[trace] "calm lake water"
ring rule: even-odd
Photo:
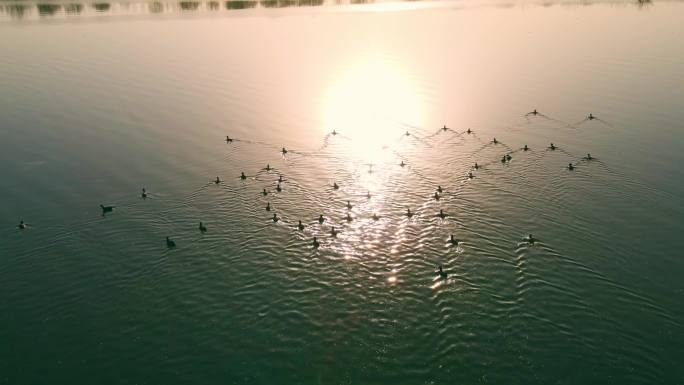
[[[684,384],[684,166],[684,2],[419,2],[354,4],[334,1],[271,1],[251,2],[0,3],[0,384]],[[538,240],[533,246],[522,240],[530,232]],[[99,204],[117,206],[104,216]],[[444,280],[436,270],[440,264],[449,275]],[[166,248],[167,235],[177,247]]]

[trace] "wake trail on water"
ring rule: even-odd
[[[231,150],[225,159],[242,150],[244,145],[253,145],[282,153],[282,164],[245,174],[247,180],[241,180],[239,175],[222,180],[218,183],[208,180],[177,200],[151,191],[146,198],[132,196],[111,203],[116,205],[114,212],[99,216],[94,209],[84,217],[75,218],[65,224],[42,228],[38,225],[30,225],[28,231],[44,231],[52,233],[52,242],[61,242],[90,227],[110,218],[114,220],[126,213],[152,203],[156,204],[156,227],[173,229],[178,221],[192,221],[176,214],[183,209],[201,210],[198,204],[203,203],[205,194],[221,194],[221,210],[226,210],[236,196],[248,201],[247,206],[254,210],[254,218],[262,218],[264,228],[268,228],[270,218],[275,212],[279,220],[273,224],[284,227],[302,241],[314,235],[322,236],[332,223],[344,230],[360,220],[372,227],[368,213],[350,210],[354,223],[345,223],[339,208],[347,200],[356,199],[355,206],[363,206],[365,198],[363,182],[377,174],[387,182],[405,173],[426,185],[424,193],[409,195],[412,200],[419,202],[417,214],[408,222],[422,226],[427,238],[435,228],[454,229],[475,234],[479,226],[505,226],[501,221],[481,208],[479,201],[467,195],[475,189],[482,189],[486,192],[510,195],[530,210],[535,210],[535,204],[526,196],[505,190],[494,182],[496,177],[509,173],[508,177],[521,179],[523,175],[512,176],[518,164],[538,167],[545,157],[554,151],[568,157],[574,165],[601,166],[617,184],[629,185],[666,195],[671,199],[675,197],[615,171],[597,158],[589,159],[579,157],[558,146],[555,150],[515,149],[503,142],[485,142],[473,131],[458,131],[443,127],[422,136],[426,129],[398,122],[399,126],[409,129],[394,141],[407,151],[418,151],[419,147],[432,148],[441,144],[448,150],[472,148],[446,158],[443,164],[448,168],[423,166],[419,161],[390,146],[391,157],[377,165],[357,158],[350,162],[343,155],[334,153],[340,140],[348,142],[352,145],[363,138],[354,138],[338,132],[325,134],[319,146],[311,150],[289,149],[267,142],[236,137],[227,142]],[[324,192],[299,182],[291,173],[307,159],[314,159],[329,162],[325,167],[335,169],[339,175],[332,179],[327,175],[320,177],[329,179]],[[340,217],[328,219],[321,226],[314,217],[302,220],[303,214],[287,202],[288,194],[295,194],[304,198],[318,212],[327,218],[331,211]],[[408,218],[398,210],[382,214],[383,223],[402,223]],[[542,114],[526,117],[527,121],[542,120],[572,126],[580,126],[590,119],[571,124]],[[519,244],[516,252],[522,275],[526,273],[528,249]],[[432,174],[449,175],[445,179],[449,182],[435,200],[432,192],[440,183]],[[49,249],[50,245],[37,245],[26,252],[31,256]],[[452,206],[445,207],[446,219],[436,219],[437,207],[447,203]],[[193,245],[205,238],[200,235],[184,238],[183,244]],[[278,175],[285,177],[280,192],[275,192]],[[342,170],[342,163],[353,164],[352,170]],[[306,227],[301,231],[296,227],[300,219]],[[403,187],[397,186],[391,194],[400,194]],[[466,221],[456,214],[461,212],[469,214]],[[552,254],[552,250],[544,248],[546,243],[540,243],[538,247]],[[562,178],[566,175],[559,169],[555,178]],[[165,258],[173,250],[164,250],[161,254]],[[605,121],[595,118],[596,122],[612,127]],[[264,209],[266,203],[271,204],[271,212]],[[265,187],[269,193],[264,197],[261,192]],[[339,183],[340,189],[333,189],[333,183]],[[564,261],[579,266],[577,261]],[[254,189],[254,197],[246,193]],[[481,145],[472,150],[478,141]],[[505,155],[513,156],[509,161]],[[498,163],[506,167],[495,167]],[[476,161],[479,168],[473,168]],[[220,170],[213,170],[219,176]],[[644,305],[655,306],[652,302]]]

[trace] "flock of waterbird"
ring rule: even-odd
[[[113,212],[116,206],[100,204],[102,215]],[[529,245],[534,245],[538,240],[530,234],[521,240]],[[462,242],[451,233],[448,240],[451,245],[457,246]],[[165,240],[167,248],[171,249],[176,247],[176,242],[168,236]],[[433,196],[434,200],[439,200],[444,190],[438,185]],[[283,175],[279,175],[277,180],[276,191],[282,192]],[[449,276],[440,264],[438,268],[439,278],[445,279]],[[311,246],[316,250],[322,245],[315,235],[311,242]],[[591,113],[576,125],[585,121],[596,120],[603,121]],[[504,163],[510,162],[512,157],[510,152],[503,155],[500,161]],[[535,109],[523,116],[535,116],[547,117]],[[21,230],[28,229],[28,224],[22,219],[16,227]],[[198,229],[201,233],[207,232],[208,228],[203,222],[199,222]],[[410,219],[416,214],[408,207],[403,215]],[[305,226],[300,219],[294,227],[299,231],[303,231]],[[332,225],[330,232],[330,237],[336,237],[340,232]],[[444,220],[448,215],[441,209],[435,216]],[[282,220],[277,213],[273,213],[271,220],[276,223]],[[142,188],[140,198],[145,199],[149,196],[146,188]],[[327,220],[322,213],[317,220],[320,226]],[[230,143],[240,140],[226,135],[225,142]],[[589,161],[596,159],[588,153],[582,160]],[[571,171],[576,169],[577,164],[569,163],[567,169]],[[474,162],[472,170],[478,170],[484,166]],[[553,151],[559,148],[551,142],[547,149]],[[351,201],[347,200],[346,207],[348,211],[353,208]],[[283,146],[280,151],[284,156],[290,151]],[[344,219],[348,222],[354,220],[348,212]],[[243,181],[247,179],[247,175],[242,171],[239,178]],[[371,217],[375,222],[381,218],[374,212]],[[331,188],[338,191],[340,186],[334,181]],[[275,169],[268,164],[263,170],[269,172]],[[490,143],[495,145],[502,143],[494,137]],[[529,152],[530,148],[526,143],[520,150]],[[473,179],[475,176],[471,170],[467,175],[467,179]],[[272,207],[268,201],[265,210],[271,213]],[[437,131],[446,131],[452,130],[445,125]],[[469,135],[475,132],[469,128],[462,132]],[[260,194],[266,196],[270,193],[265,187]],[[224,182],[217,176],[213,183],[219,184]],[[398,166],[403,167],[407,165],[402,158]],[[339,134],[334,129],[330,134],[334,136]],[[371,198],[370,190],[366,195],[367,200]],[[410,132],[406,131],[404,136],[411,136]]]

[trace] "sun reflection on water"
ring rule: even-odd
[[[348,147],[346,163],[349,173],[355,176],[357,189],[343,191],[348,195],[360,197],[351,213],[354,220],[341,224],[348,244],[357,246],[340,246],[348,256],[362,254],[364,258],[377,257],[388,251],[378,249],[386,222],[380,219],[371,219],[372,213],[386,215],[388,184],[399,161],[394,150],[406,131],[423,125],[423,106],[415,85],[400,64],[379,56],[362,57],[348,66],[346,71],[331,85],[323,102],[322,111],[324,125],[322,129],[328,133],[334,130],[342,136],[353,140],[353,145]],[[393,275],[387,278],[389,284],[399,283],[397,277]]]
[[[323,109],[324,130],[334,129],[348,136],[358,140],[354,146],[352,155],[375,164],[390,160],[391,154],[387,147],[395,143],[398,137],[409,127],[421,126],[423,117],[421,102],[415,86],[404,73],[398,63],[391,62],[375,56],[356,63],[329,89]]]

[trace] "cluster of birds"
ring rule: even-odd
[[[521,240],[529,245],[534,245],[538,240],[531,234]],[[116,206],[108,206],[101,204],[102,215],[113,212]],[[282,189],[281,183],[284,182],[283,176],[279,175],[276,183],[276,191],[281,193]],[[176,242],[167,236],[165,240],[167,248],[176,248]],[[433,196],[435,200],[439,200],[443,190],[442,186],[438,186]],[[452,245],[457,246],[462,242],[451,234],[448,241]],[[444,279],[448,278],[448,274],[440,264],[438,270],[439,276]],[[312,247],[316,249],[320,247],[320,242],[316,236],[314,236],[311,243]],[[198,229],[202,234],[209,230],[203,222],[199,222]],[[510,153],[502,156],[501,163],[506,163],[511,161],[512,157]],[[535,109],[523,116],[545,116]],[[435,216],[441,219],[444,219],[449,215],[441,209]],[[415,213],[408,207],[404,215],[408,218],[412,218]],[[18,229],[23,230],[27,228],[28,224],[21,220],[17,227]],[[300,219],[295,227],[299,231],[303,231],[305,226]],[[274,212],[271,218],[274,223],[280,222],[281,218]],[[336,237],[339,233],[333,225],[330,231],[331,237]],[[142,187],[141,198],[145,199],[149,196],[146,189]],[[581,159],[589,161],[595,159],[590,153]],[[318,218],[318,223],[322,225],[326,219],[322,214]],[[599,118],[590,113],[585,120],[594,120]],[[558,148],[553,142],[547,148],[552,151]],[[269,212],[273,210],[269,201],[264,209]],[[348,223],[354,220],[348,212],[345,219]],[[375,222],[381,218],[374,212],[371,217]],[[225,143],[231,143],[236,139],[226,136]],[[477,170],[484,166],[474,162],[473,169]],[[340,187],[337,182],[333,182],[332,188],[337,191]],[[577,166],[569,163],[567,167],[568,170],[574,170]],[[240,180],[247,180],[247,175],[241,171]],[[274,170],[268,163],[264,169],[267,172]],[[351,210],[353,206],[349,200],[346,204],[347,210]],[[224,182],[217,176],[213,183],[218,184]],[[494,137],[490,143],[495,145],[501,143]],[[526,144],[520,149],[523,151],[529,151],[530,147]],[[284,146],[280,152],[284,155],[289,152]],[[471,179],[475,177],[472,171],[468,173],[467,178]],[[262,195],[267,196],[270,192],[263,188]],[[398,166],[405,167],[406,163],[402,159]],[[450,130],[445,124],[440,130],[445,131]],[[475,132],[469,128],[464,133],[471,134]],[[330,135],[338,135],[337,131],[333,130]],[[366,198],[371,199],[370,191],[366,194]],[[405,136],[411,136],[410,132],[406,131]]]

